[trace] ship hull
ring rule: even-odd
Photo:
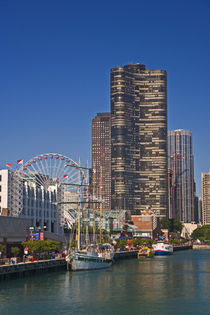
[[[157,250],[156,252],[155,250],[155,255],[160,256],[172,255],[173,253],[174,252],[165,251]]]
[[[163,242],[158,242],[158,243],[153,245],[153,248],[155,252],[155,255],[161,256],[172,255],[173,253],[173,246]]]
[[[74,254],[71,259],[68,263],[70,264],[71,270],[76,271],[95,270],[108,268],[112,266],[112,260],[110,259],[106,259],[99,257],[90,256],[82,254]]]

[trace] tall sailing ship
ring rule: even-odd
[[[109,244],[101,244],[102,238],[102,226],[101,222],[102,206],[102,202],[100,202],[100,243],[96,244],[95,233],[95,202],[93,202],[93,244],[88,244],[88,206],[90,203],[89,199],[86,199],[86,242],[85,247],[81,250],[80,231],[80,219],[81,221],[80,214],[80,209],[81,199],[78,203],[78,217],[77,228],[76,249],[69,252],[66,258],[67,263],[71,270],[75,271],[90,270],[102,269],[111,267],[113,262],[114,254],[114,247]],[[79,173],[78,180],[79,181],[78,186],[80,186],[80,161],[78,169]],[[88,173],[87,171],[87,178],[86,182],[88,188]],[[88,197],[88,189],[86,188],[87,195]],[[93,196],[94,194],[94,186],[93,188]],[[88,164],[86,169],[88,170]]]
[[[77,250],[70,252],[70,253],[66,258],[66,260],[70,267],[73,271],[92,270],[108,268],[112,266],[113,261],[114,253],[112,246],[109,244],[92,244],[88,246],[83,250]]]

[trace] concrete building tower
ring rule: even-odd
[[[172,130],[168,132],[168,159],[169,167],[172,171],[172,204],[173,218],[176,218],[186,223],[194,222],[194,161],[192,143],[192,133],[186,130],[179,129],[177,130]]]
[[[103,210],[111,210],[111,138],[110,134],[111,130],[111,117],[110,113],[98,113],[96,117],[92,121],[92,156],[91,189],[93,189],[93,184],[95,188],[95,196],[99,201],[100,197],[100,168],[101,170],[101,175],[102,183],[101,192],[103,204]],[[99,204],[96,204],[96,209],[99,209]]]
[[[210,224],[210,172],[208,173],[202,173],[202,216],[203,224]]]
[[[112,197],[111,204],[112,209],[121,209],[130,210],[134,213],[138,213],[148,207],[155,212],[159,216],[163,217],[167,216],[168,208],[167,145],[167,76],[166,71],[160,70],[147,70],[145,65],[139,64],[133,64],[111,69],[111,176],[112,180],[111,193]]]

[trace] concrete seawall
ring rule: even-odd
[[[184,245],[182,246],[174,246],[173,249],[175,251],[188,250],[193,248],[192,245]]]
[[[6,265],[0,266],[0,279],[6,279],[14,277],[20,277],[26,275],[33,274],[45,271],[54,271],[63,269],[64,271],[66,268],[66,262],[64,258],[60,259],[50,260],[31,262],[22,263],[11,265]]]
[[[208,250],[209,249],[210,251],[210,245],[193,245],[193,250],[198,250],[207,249]]]
[[[32,262],[20,263],[12,265],[4,265],[0,266],[0,280],[7,279],[15,277],[20,277],[48,271],[66,270],[67,269],[67,265],[64,257],[59,259],[49,260],[38,261]],[[137,258],[137,256],[138,250],[132,250],[134,251],[129,251],[115,252],[114,256],[114,260],[116,261],[124,259]],[[176,246],[174,247],[174,251],[192,249],[192,247],[192,246],[187,245],[185,246]],[[193,245],[193,249],[210,249],[210,246],[208,246]],[[196,246],[196,248],[194,248],[194,246]]]
[[[115,252],[114,257],[115,260],[125,259],[132,258],[137,258],[137,256],[138,250],[132,250],[134,251],[129,251]]]

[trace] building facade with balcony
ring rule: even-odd
[[[156,212],[158,216],[163,217],[168,216],[168,188],[167,145],[167,75],[165,70],[147,70],[145,65],[139,64],[132,64],[111,69],[111,180],[111,208],[114,210],[125,209],[137,214],[142,210],[149,207]]]

